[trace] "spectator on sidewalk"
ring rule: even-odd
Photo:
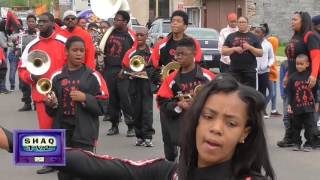
[[[228,25],[220,31],[218,47],[220,52],[222,49],[222,47],[228,35],[237,31],[238,31],[237,22],[237,15],[234,13],[229,13],[227,17]],[[222,73],[227,72],[229,71],[230,61],[230,57],[228,56],[221,55],[220,64],[220,72]]]
[[[277,81],[279,77],[279,73],[277,68],[278,64],[276,56],[277,50],[279,46],[279,40],[278,38],[274,36],[271,36],[266,39],[271,43],[273,50],[274,54],[275,54],[274,58],[274,62],[271,66],[270,68],[269,79],[269,92],[268,102],[269,102],[271,98],[271,111],[270,116],[273,117],[277,117],[282,115],[283,114],[279,113],[276,106],[277,106]]]

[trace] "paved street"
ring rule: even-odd
[[[266,126],[269,150],[271,155],[272,163],[276,172],[278,180],[318,180],[320,176],[320,150],[314,151],[309,153],[303,152],[294,152],[289,149],[281,149],[276,147],[275,143],[282,137],[283,133],[281,118],[266,119]],[[126,128],[122,123],[120,128],[121,134],[117,136],[108,137],[105,135],[107,129],[110,125],[109,123],[101,121],[99,143],[97,150],[98,153],[105,153],[117,157],[138,160],[163,156],[162,144],[160,130],[159,117],[156,109],[154,112],[154,126],[156,130],[156,134],[154,137],[154,143],[155,147],[150,148],[134,147],[135,138],[129,138],[125,137]],[[17,109],[22,105],[20,102],[20,92],[17,91],[8,95],[0,95],[0,124],[10,129],[33,129],[37,128],[37,122],[35,112],[17,112]],[[56,180],[56,173],[52,173],[47,175],[37,175],[36,173],[37,167],[17,167],[13,165],[12,155],[0,150],[0,180],[8,179],[13,180]]]

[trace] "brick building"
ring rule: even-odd
[[[305,11],[309,12],[312,16],[320,14],[320,0],[183,0],[183,5],[190,17],[190,21],[197,25],[201,27],[209,27],[214,28],[218,30],[226,26],[226,17],[229,12],[235,12],[239,15],[243,15],[248,17],[251,24],[256,25],[263,23],[268,23],[272,34],[279,36],[282,42],[288,41],[292,34],[290,27],[290,23],[293,13],[297,11]]]

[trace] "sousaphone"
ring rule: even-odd
[[[121,10],[125,11],[130,12],[130,9],[129,4],[127,0],[91,0],[91,8],[94,14],[101,19],[107,20],[115,15],[117,11]],[[103,51],[105,47],[106,42],[108,39],[108,38],[114,29],[114,26],[111,26],[105,33],[102,38],[100,42],[99,48]]]
[[[47,53],[43,51],[39,50],[34,50],[29,53],[26,64],[26,69],[33,75],[39,76],[45,74],[49,69],[51,65],[51,60]]]

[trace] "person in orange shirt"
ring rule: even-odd
[[[77,19],[76,14],[73,10],[68,10],[63,14],[64,27],[60,28],[57,26],[55,26],[57,32],[63,36],[67,38],[71,37],[72,36],[78,36],[82,38],[85,42],[86,51],[85,64],[90,68],[94,70],[95,70],[96,66],[95,59],[95,50],[92,38],[88,32],[77,25],[78,20]]]
[[[278,66],[276,56],[274,56],[275,60],[273,64],[270,68],[269,77],[270,83],[269,87],[269,91],[271,94],[271,111],[270,116],[273,117],[281,116],[282,114],[278,112],[276,107],[277,101],[276,102],[277,90],[277,80],[279,76],[279,73],[276,67]],[[266,39],[271,43],[273,48],[273,51],[276,55],[277,50],[279,46],[279,39],[275,36],[272,35]]]

